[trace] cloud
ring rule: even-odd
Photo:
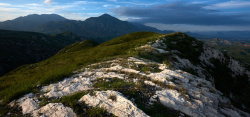
[[[50,5],[53,1],[54,0],[45,0],[44,3]]]
[[[11,4],[5,3],[0,3],[0,6],[11,6]]]
[[[42,5],[34,3],[30,4],[26,4],[26,5],[33,6],[42,6]]]
[[[228,9],[237,8],[250,7],[250,1],[228,1],[230,2],[226,2],[215,4],[213,4],[205,7],[203,8],[210,9]]]
[[[185,24],[204,25],[241,25],[250,24],[250,20],[243,20],[245,19],[249,19],[250,15],[246,14],[234,15],[227,14],[229,15],[222,15],[222,12],[217,10],[211,9],[204,9],[208,5],[204,4],[189,4],[181,2],[177,2],[173,3],[161,5],[149,7],[123,7],[112,9],[111,10],[113,13],[119,16],[124,16],[134,18],[139,18],[139,20],[137,19],[132,20],[134,21],[146,23],[153,23],[174,24]]]
[[[102,6],[104,7],[110,7],[111,5],[106,4],[104,5]]]

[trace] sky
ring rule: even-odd
[[[155,27],[161,30],[188,31],[192,32],[203,31],[250,31],[250,0],[84,0],[86,1],[80,0],[0,0],[0,21],[10,20],[16,18],[20,16],[25,16],[31,14],[58,14],[64,17],[69,19],[80,20],[85,20],[86,18],[99,16],[105,13],[112,15],[122,20],[137,22],[139,22],[149,26]]]

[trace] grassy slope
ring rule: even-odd
[[[99,61],[106,60],[120,56],[129,56],[128,51],[134,48],[134,47],[142,45],[150,41],[156,40],[161,34],[148,32],[138,32],[119,37],[94,47],[83,48],[78,51],[76,50],[67,52],[63,50],[59,53],[52,57],[44,61],[40,62],[36,64],[29,65],[25,65],[20,67],[0,78],[0,100],[2,100],[6,103],[12,100],[32,91],[35,91],[35,87],[40,84],[47,84],[58,81],[68,76],[72,75],[72,72],[88,64],[95,63]],[[85,43],[78,43],[81,44],[85,44],[90,42],[86,41]],[[82,46],[77,45],[80,47]]]

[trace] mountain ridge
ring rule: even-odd
[[[0,99],[4,103],[11,105],[16,102],[17,106],[7,107],[6,111],[14,115],[8,108],[23,108],[19,112],[25,114],[37,115],[37,113],[46,116],[59,116],[70,115],[74,116],[100,112],[104,115],[110,113],[117,116],[127,115],[134,116],[138,115],[147,116],[166,115],[167,113],[173,116],[249,116],[249,97],[248,93],[250,89],[249,85],[250,73],[249,68],[246,68],[245,64],[241,63],[213,48],[206,46],[201,42],[183,33],[162,34],[150,32],[136,32],[119,37],[103,43],[99,45],[92,45],[88,42],[77,43],[65,51],[39,63],[34,64],[29,68],[24,66],[16,70],[5,76],[0,78],[0,85],[2,89],[0,92]],[[67,51],[71,48],[82,44],[86,45],[90,44],[90,48],[80,48],[73,51]],[[15,79],[18,78],[18,81],[14,80],[11,83],[9,79]],[[60,107],[62,111],[54,111]],[[17,100],[12,103],[9,104],[12,100]],[[26,104],[33,108],[27,108]],[[30,76],[28,80],[24,78]],[[47,109],[52,107],[55,109]],[[98,108],[102,108],[98,112]],[[116,108],[122,108],[121,110]]]
[[[139,31],[138,29],[131,24],[125,21],[122,21],[110,15],[106,14],[105,14],[98,17],[93,17],[89,18],[84,21],[76,21],[72,20],[68,21],[52,22],[49,22],[51,23],[40,26],[43,28],[39,28],[38,27],[37,32],[48,33],[50,34],[62,32],[69,31],[76,33],[77,35],[86,37],[91,38],[102,38],[106,41],[112,38],[114,38],[125,34]],[[50,27],[53,25],[54,25],[52,28]]]
[[[31,15],[30,15],[3,22],[0,22],[0,29],[14,30],[25,31],[33,31],[48,34],[57,34],[69,31],[74,33],[78,35],[79,36],[90,38],[100,43],[119,36],[130,33],[134,32],[143,31],[147,31],[161,33],[171,33],[174,31],[161,31],[155,28],[136,23],[131,23],[126,21],[122,21],[108,14],[104,14],[100,16],[96,17],[91,17],[85,20],[86,21],[69,20],[55,14],[46,15],[40,15],[35,14]],[[38,18],[44,23],[39,22],[41,21],[33,20],[31,21],[27,19],[32,19],[31,16],[36,17],[38,16],[42,18]],[[12,25],[9,27],[17,27],[15,28],[8,28],[8,25]],[[61,18],[54,19],[52,18],[55,17],[59,17]],[[27,23],[22,23],[24,22],[29,22],[27,26]],[[16,20],[20,20],[21,21],[16,21]],[[49,17],[46,16],[51,16]],[[32,18],[35,19],[37,18]]]
[[[50,34],[61,33],[68,31],[74,32],[75,33],[80,36],[89,37],[89,35],[85,34],[84,36],[81,31],[77,31],[80,30],[87,30],[87,28],[85,28],[77,26],[78,25],[83,24],[78,22],[83,22],[85,21],[70,20],[67,22],[68,19],[64,18],[63,17],[56,14],[43,14],[38,16],[55,15],[62,18],[52,20],[50,20],[55,22],[51,24],[49,20],[45,23],[42,23],[29,21],[28,22],[19,24],[18,22],[12,22],[15,20],[9,20],[4,22],[0,22],[0,29],[10,30],[25,31],[35,31],[37,32]],[[249,41],[249,31],[206,31],[202,32],[184,32],[198,39],[203,39],[220,38],[229,40],[248,41]],[[147,31],[161,33],[162,33],[166,34],[171,33],[176,31],[168,30],[162,31],[152,27],[141,24],[139,25],[133,22],[128,22],[132,24],[137,28],[130,31],[128,31],[119,35],[118,36],[122,36],[124,34],[125,34],[138,31]],[[106,39],[101,39],[100,35],[96,37],[90,37],[97,40],[100,39],[102,43],[103,42],[113,38],[117,36],[118,35],[116,35],[104,37]],[[108,14],[103,14],[104,17],[101,18],[109,17],[116,18]],[[55,30],[51,30],[51,29],[54,23],[59,23],[57,24],[59,25],[54,25]],[[22,19],[26,17],[28,17],[27,16],[25,16],[16,18],[17,19]],[[33,14],[32,16],[37,16],[37,15],[38,14]],[[71,29],[74,27],[78,30]],[[46,17],[46,20],[51,18]],[[69,27],[68,26],[69,24],[73,26]],[[92,17],[91,17],[87,19],[92,19]],[[58,22],[60,21],[66,21],[64,22]],[[51,31],[45,31],[49,29]],[[46,25],[45,26],[41,26],[44,24]],[[27,15],[31,17],[31,15]],[[39,19],[43,19],[45,18],[41,18]],[[116,30],[120,30],[122,29],[118,29]],[[141,22],[136,22],[139,23]]]
[[[35,14],[30,14],[32,15],[23,16],[16,18],[12,20],[8,20],[3,22],[0,22],[0,25],[1,29],[9,30],[24,31],[32,31],[41,25],[51,21],[62,21],[67,19],[59,15],[55,14],[40,14],[42,15]]]

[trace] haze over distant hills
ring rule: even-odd
[[[203,35],[203,38],[218,38],[227,39],[233,41],[249,41],[250,39],[250,31],[217,31],[219,32],[213,31],[215,32],[203,32],[197,33]]]
[[[23,17],[16,18],[16,19],[3,22],[0,23],[0,29],[11,30],[26,31],[30,31],[43,33],[48,34],[55,34],[62,33],[68,31],[70,31],[76,34],[76,35],[85,37],[90,38],[98,42],[103,42],[116,37],[126,34],[134,32],[143,31],[148,31],[162,33],[166,33],[175,32],[173,31],[161,31],[155,28],[136,23],[130,23],[126,21],[122,21],[108,14],[104,14],[98,17],[93,17],[89,18],[84,21],[73,20],[69,20],[58,15],[54,14],[47,15],[45,14],[39,15],[33,14],[35,15],[30,15]]]
[[[166,34],[176,32],[172,30],[165,30],[163,31],[153,27],[147,26],[138,22],[132,22],[122,21],[108,14],[104,14],[98,17],[90,17],[84,21],[74,20],[69,20],[59,15],[55,14],[44,14],[40,15],[35,14],[26,16],[22,17],[19,17],[13,20],[3,21],[5,22],[0,22],[0,29],[9,30],[23,31],[27,31],[38,32],[48,34],[56,34],[65,32],[70,31],[74,33],[79,36],[90,38],[98,42],[103,42],[116,37],[133,32],[143,31],[147,31],[161,33]],[[218,31],[220,32],[215,31],[211,32],[184,32],[196,38],[201,39],[205,39],[218,38],[234,40],[246,40],[250,39],[250,31]]]
[[[82,36],[90,38],[105,38],[105,39],[109,38],[109,39],[122,35],[133,32],[139,31],[136,27],[129,23],[125,21],[122,21],[107,14],[105,14],[99,17],[95,17],[89,18],[84,21],[67,20],[65,21],[56,21],[47,23],[39,27],[36,31],[39,32],[43,33],[52,34],[59,33],[67,31],[71,31],[80,36]]]
[[[0,22],[0,29],[10,30],[23,31],[33,31],[40,26],[51,21],[63,21],[67,20],[67,19],[59,15],[55,14],[43,14],[41,15],[34,14],[26,16],[16,18],[16,19],[4,21],[5,22]]]

